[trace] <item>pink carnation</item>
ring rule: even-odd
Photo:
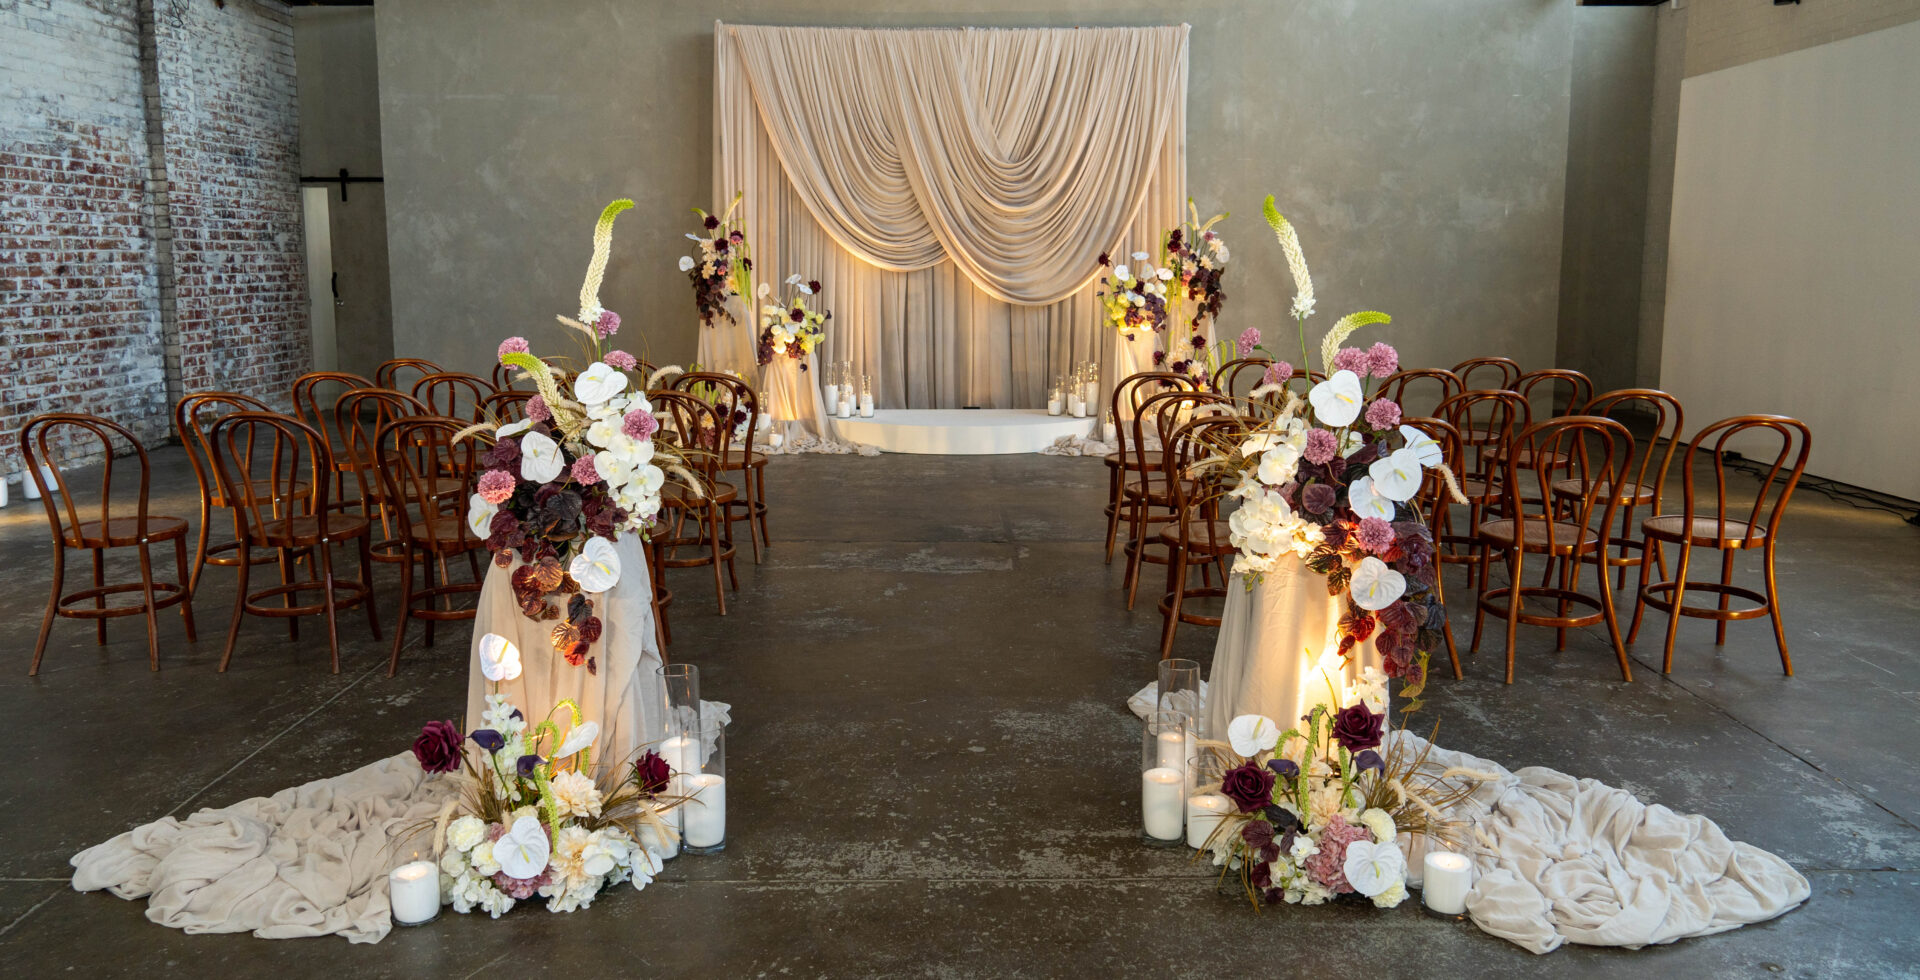
[[[628,436],[637,440],[648,440],[659,428],[658,420],[650,413],[644,410],[637,409],[626,414],[623,420],[623,430]]]
[[[1239,337],[1237,341],[1238,356],[1245,357],[1251,355],[1262,339],[1259,329],[1255,327],[1248,327]]]
[[[599,337],[604,339],[615,335],[619,330],[621,323],[621,319],[618,314],[611,311],[603,310],[595,324]]]
[[[574,481],[582,485],[590,485],[599,483],[602,479],[595,466],[593,456],[582,456],[573,463],[571,469],[571,474]]]
[[[529,398],[525,406],[526,418],[534,423],[549,421],[552,417],[551,411],[541,395],[535,394]]]
[[[635,357],[629,353],[619,350],[614,350],[607,353],[603,359],[608,365],[623,371],[631,371],[638,365]]]
[[[1308,461],[1316,465],[1324,465],[1333,459],[1338,453],[1338,442],[1333,432],[1322,428],[1309,429],[1306,446],[1302,454]]]
[[[1333,371],[1350,371],[1364,378],[1369,369],[1369,360],[1366,352],[1356,348],[1349,348],[1343,347],[1336,352],[1333,363]]]
[[[1338,894],[1352,893],[1354,889],[1344,874],[1345,851],[1350,843],[1372,839],[1372,832],[1364,826],[1347,825],[1343,816],[1336,814],[1322,831],[1317,841],[1319,851],[1304,862],[1304,869],[1316,882]]]
[[[1284,361],[1274,361],[1262,376],[1262,384],[1283,384],[1291,378],[1293,371],[1292,365]]]
[[[512,353],[518,353],[525,354],[530,352],[529,344],[524,337],[515,336],[505,339],[499,346],[497,354],[502,357]]]
[[[1379,398],[1370,403],[1364,413],[1365,421],[1376,430],[1386,430],[1398,425],[1402,417],[1401,409],[1396,402],[1385,398]]]
[[[1367,352],[1368,373],[1377,378],[1387,378],[1398,371],[1398,357],[1396,349],[1383,342],[1375,342]]]
[[[1357,531],[1356,536],[1361,546],[1371,553],[1384,554],[1391,550],[1395,542],[1395,533],[1389,521],[1376,517],[1367,517],[1362,519]]]
[[[492,469],[483,474],[478,482],[478,492],[483,499],[490,504],[497,505],[504,502],[513,495],[517,481],[511,473],[501,469]]]

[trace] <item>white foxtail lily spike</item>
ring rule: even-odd
[[[1361,840],[1348,843],[1342,872],[1356,891],[1369,898],[1377,896],[1404,880],[1406,865],[1405,857],[1396,843],[1378,843],[1371,841]]]
[[[602,593],[612,588],[619,580],[621,573],[621,563],[612,542],[602,536],[592,536],[585,544],[570,564],[569,573],[585,593]]]
[[[1373,479],[1370,475],[1357,478],[1349,486],[1348,503],[1358,518],[1374,517],[1384,520],[1391,521],[1395,515],[1395,508],[1392,501],[1376,492]]]
[[[491,524],[497,512],[497,507],[479,494],[470,495],[467,519],[469,531],[477,538],[486,539],[490,534]]]
[[[1406,425],[1400,425],[1399,431],[1405,443],[1405,450],[1413,452],[1416,460],[1422,467],[1431,467],[1439,465],[1444,461],[1444,454],[1440,443],[1422,430]]]
[[[522,437],[520,445],[522,454],[520,474],[523,479],[536,483],[547,483],[557,478],[565,467],[564,457],[558,445],[549,437],[537,431],[529,431]]]
[[[1318,422],[1328,428],[1340,428],[1350,424],[1359,416],[1364,398],[1359,378],[1352,371],[1336,371],[1326,380],[1313,386],[1308,397]]]
[[[493,850],[494,860],[509,877],[521,879],[534,879],[545,871],[550,857],[550,842],[538,819],[532,816],[521,816],[495,844]]]
[[[584,405],[590,407],[599,405],[619,394],[625,389],[627,382],[625,375],[603,362],[595,361],[577,377],[574,383],[575,397]]]
[[[1272,750],[1278,743],[1280,729],[1274,721],[1264,716],[1251,714],[1238,716],[1229,723],[1228,738],[1234,752],[1246,758],[1251,758],[1264,751]]]
[[[565,738],[552,755],[555,760],[566,759],[592,746],[599,733],[599,726],[597,722],[589,720],[571,728]]]
[[[518,678],[522,671],[521,654],[515,645],[503,635],[488,632],[481,639],[478,653],[483,677],[492,682],[510,681]]]
[[[1362,559],[1353,569],[1350,582],[1350,593],[1355,604],[1365,611],[1376,612],[1389,606],[1404,595],[1406,588],[1405,576],[1376,557],[1369,556]]]
[[[1389,500],[1403,503],[1411,499],[1419,490],[1424,481],[1423,470],[1416,451],[1410,448],[1402,448],[1370,464],[1369,471],[1374,493]]]

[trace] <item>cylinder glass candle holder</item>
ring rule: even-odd
[[[1178,711],[1189,716],[1191,727],[1205,737],[1202,728],[1201,677],[1201,665],[1193,659],[1170,658],[1159,661],[1156,688],[1155,711]]]
[[[1155,711],[1148,715],[1143,730],[1141,778],[1143,840],[1157,846],[1175,846],[1183,843],[1185,804],[1187,795],[1188,717],[1180,711]]]
[[[713,728],[693,733],[690,750],[701,758],[697,768],[690,767],[684,775],[676,776],[674,793],[685,798],[676,809],[682,814],[683,851],[690,854],[713,854],[724,849],[726,841],[726,773],[723,728]]]
[[[434,861],[426,859],[412,860],[394,869],[389,876],[389,894],[392,923],[396,926],[408,927],[422,925],[438,917],[441,903],[439,868]]]

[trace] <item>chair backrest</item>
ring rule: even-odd
[[[503,389],[488,396],[480,403],[479,410],[482,419],[489,420],[502,425],[524,420],[526,416],[526,406],[535,393],[531,391]]]
[[[414,380],[410,375],[423,376],[445,372],[443,368],[433,362],[417,358],[396,358],[384,362],[376,369],[375,378],[376,386],[404,392],[410,391]]]
[[[1694,435],[1682,459],[1684,528],[1691,537],[1695,520],[1704,519],[1698,508],[1694,459],[1703,450],[1713,459],[1715,537],[1723,546],[1738,540],[1743,548],[1754,546],[1763,531],[1770,547],[1777,539],[1778,528],[1786,506],[1805,469],[1810,451],[1810,431],[1803,422],[1784,415],[1742,415],[1713,423]],[[1728,514],[1726,464],[1731,441],[1738,441],[1740,454],[1766,468],[1744,518]],[[1779,449],[1770,463],[1758,450],[1758,442],[1778,438]],[[1728,518],[1746,524],[1745,534],[1728,535]]]
[[[521,378],[521,373],[519,369],[500,363],[494,363],[491,372],[491,383],[496,392],[508,391],[516,388],[516,384]]]
[[[457,543],[477,548],[479,539],[473,535],[464,517],[466,499],[477,487],[481,455],[490,447],[477,438],[456,441],[452,438],[470,425],[465,421],[447,417],[409,416],[396,419],[381,427],[374,437],[379,461],[378,470],[387,499],[396,504],[391,511],[398,516],[402,540],[410,540],[418,533],[437,551],[441,543]],[[466,489],[457,495],[462,518],[451,522],[435,520],[448,496],[445,480],[458,479]]]
[[[1151,467],[1143,439],[1136,440],[1134,447],[1135,465],[1142,474],[1157,471],[1164,477],[1177,472],[1172,454],[1166,451],[1167,444],[1179,429],[1193,420],[1211,415],[1232,415],[1233,400],[1220,394],[1192,389],[1163,391],[1147,400],[1141,407],[1141,415],[1136,418],[1136,432],[1145,435],[1139,418],[1145,418],[1162,449],[1159,467]],[[1209,411],[1209,405],[1218,410]]]
[[[1503,460],[1504,515],[1511,518],[1526,514],[1523,503],[1530,499],[1553,510],[1553,520],[1540,520],[1541,514],[1526,515],[1545,528],[1548,550],[1578,544],[1581,536],[1594,535],[1589,551],[1604,548],[1608,529],[1614,526],[1620,493],[1616,490],[1633,457],[1633,438],[1618,421],[1594,416],[1570,415],[1530,424],[1518,433]],[[1552,490],[1570,473],[1582,483],[1579,496],[1555,495]]]
[[[1611,391],[1595,397],[1589,404],[1586,414],[1612,418],[1616,413],[1650,415],[1654,425],[1647,438],[1636,442],[1641,450],[1629,479],[1639,486],[1649,486],[1653,489],[1652,513],[1661,514],[1665,483],[1684,423],[1682,406],[1678,399],[1662,390],[1634,388]]]
[[[691,394],[713,404],[720,415],[728,421],[729,429],[745,424],[748,442],[759,423],[760,411],[758,394],[750,384],[740,378],[724,373],[699,371],[675,375],[668,384],[668,390]]]
[[[430,414],[444,417],[477,421],[481,419],[480,408],[487,396],[495,392],[495,387],[485,379],[461,372],[439,372],[426,375],[415,381],[411,389],[412,396],[426,406]]]
[[[1460,432],[1452,423],[1440,418],[1420,416],[1410,416],[1402,418],[1402,425],[1415,429],[1438,444],[1444,465],[1455,474],[1463,472],[1464,464],[1462,460],[1464,445]],[[1448,491],[1445,480],[1437,470],[1429,468],[1425,473],[1424,484],[1417,498],[1429,524],[1434,520],[1439,509],[1446,505]]]
[[[1463,447],[1460,473],[1477,475],[1490,482],[1498,477],[1492,465],[1495,450],[1504,451],[1516,432],[1531,424],[1530,406],[1517,392],[1503,389],[1469,389],[1446,399],[1435,409],[1435,416],[1450,423],[1460,435]]]
[[[343,458],[358,482],[361,501],[371,501],[380,498],[382,485],[379,475],[378,432],[397,419],[430,414],[425,406],[411,396],[387,388],[371,387],[350,391],[340,396],[335,405],[336,426],[344,435]]]
[[[269,412],[244,411],[227,414],[216,421],[209,439],[224,498],[240,513],[245,540],[254,544],[291,543],[291,518],[316,517],[318,538],[327,538],[333,457],[320,430],[293,417]]]
[[[1510,389],[1518,380],[1522,372],[1517,362],[1505,357],[1476,357],[1462,362],[1451,369],[1462,385],[1462,390],[1475,390],[1479,388]],[[1493,375],[1495,379],[1491,386],[1483,384],[1477,386],[1475,375]]]
[[[1196,463],[1214,454],[1226,445],[1237,445],[1257,422],[1245,416],[1223,414],[1198,416],[1176,428],[1163,448],[1163,457],[1167,462],[1167,472],[1178,477],[1169,481],[1173,503],[1184,527],[1191,509],[1217,495],[1223,478],[1220,474],[1200,475],[1191,472]]]
[[[1117,451],[1125,459],[1130,438],[1137,445],[1142,437],[1141,411],[1146,402],[1153,397],[1168,391],[1193,389],[1192,378],[1176,372],[1155,371],[1135,373],[1124,378],[1113,387],[1110,398],[1110,409],[1116,422]]]
[[[138,465],[138,494],[133,506],[136,539],[143,540],[148,536],[148,509],[151,468],[145,449],[129,430],[106,418],[80,413],[46,413],[30,419],[20,432],[19,445],[26,468],[26,477],[37,487],[46,510],[56,549],[65,541],[76,547],[86,542],[80,535],[83,499],[77,496],[77,477],[60,465],[63,458],[100,457],[103,461],[98,494],[100,541],[108,538],[113,517],[113,481],[116,466]],[[49,466],[53,472],[53,485],[48,486],[40,467]]]
[[[1212,390],[1236,398],[1246,398],[1249,392],[1261,385],[1266,370],[1273,364],[1271,359],[1260,357],[1245,357],[1228,361],[1215,371],[1211,379]]]
[[[655,434],[656,439],[665,438],[679,447],[689,470],[710,486],[717,482],[720,468],[730,447],[732,427],[719,408],[700,397],[681,391],[668,389],[647,392],[653,415],[662,421],[662,431]]]
[[[1379,392],[1400,406],[1404,415],[1414,416],[1423,411],[1432,411],[1448,398],[1465,390],[1459,377],[1449,370],[1434,368],[1402,370],[1383,380]],[[1429,400],[1421,398],[1422,389],[1438,386],[1437,396]],[[1418,400],[1417,404],[1409,404],[1409,389],[1417,389],[1411,394]]]
[[[372,386],[372,382],[358,375],[344,372],[310,372],[297,378],[290,389],[296,418],[320,431],[330,450],[338,457],[344,450],[344,433],[334,427],[335,420],[330,410],[343,392]]]
[[[236,411],[271,411],[266,404],[250,396],[233,392],[209,391],[186,394],[176,403],[174,415],[175,431],[185,450],[204,499],[210,505],[226,503],[220,494],[220,484],[212,466],[212,449],[209,433],[217,417]]]
[[[1544,395],[1546,407],[1545,416],[1589,414],[1586,410],[1592,400],[1594,388],[1591,380],[1581,372],[1568,369],[1543,369],[1524,374],[1510,387],[1533,403],[1537,391]],[[1567,391],[1567,399],[1563,408],[1556,395],[1563,386]]]

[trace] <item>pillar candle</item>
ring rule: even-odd
[[[1188,798],[1186,803],[1187,841],[1190,847],[1203,848],[1223,819],[1232,810],[1232,804],[1226,797],[1216,794],[1198,794]]]
[[[859,400],[859,413],[861,417],[868,418],[873,417],[875,409],[873,396],[868,393],[862,393]]]
[[[837,385],[827,385],[822,392],[826,414],[836,414],[839,401],[839,389]]]
[[[1185,740],[1184,733],[1179,731],[1163,731],[1158,734],[1157,765],[1162,768],[1183,769],[1185,760]]]
[[[1464,913],[1466,896],[1471,884],[1471,862],[1465,855],[1442,850],[1431,850],[1426,853],[1424,861],[1422,895],[1424,903],[1428,909],[1443,915],[1458,915]]]
[[[1058,416],[1062,414],[1063,410],[1063,402],[1058,392],[1050,394],[1047,409],[1049,416]]]
[[[1162,767],[1145,770],[1142,774],[1143,827],[1148,837],[1158,840],[1172,841],[1180,839],[1182,833],[1184,798],[1184,777],[1181,768]]]
[[[393,869],[389,877],[391,916],[396,925],[416,925],[431,920],[437,915],[440,906],[439,869],[433,861],[417,860]]]
[[[684,777],[684,793],[692,798],[681,804],[685,842],[689,848],[710,848],[720,846],[725,840],[726,789],[724,776],[703,773]]]

